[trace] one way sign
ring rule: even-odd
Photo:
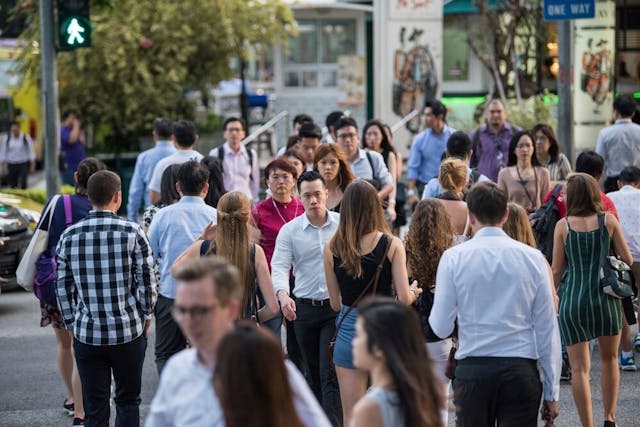
[[[595,0],[544,0],[544,20],[561,20],[578,19],[593,18],[595,15]]]

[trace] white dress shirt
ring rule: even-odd
[[[319,300],[324,300],[329,298],[323,263],[323,248],[331,239],[338,228],[339,222],[339,213],[327,211],[327,220],[322,227],[317,227],[310,223],[307,214],[300,215],[282,227],[277,236],[274,253],[271,261],[272,281],[276,295],[279,290],[284,290],[289,294],[289,273],[292,266],[296,280],[294,292],[295,297]]]
[[[164,171],[170,166],[174,164],[181,164],[191,160],[201,161],[204,156],[196,150],[183,150],[179,149],[173,154],[160,160],[156,165],[153,171],[148,187],[149,191],[154,191],[160,193],[161,189],[161,181]]]
[[[452,332],[457,317],[459,328],[459,346],[455,358],[459,360],[469,357],[514,357],[539,360],[543,376],[544,400],[558,401],[561,364],[561,354],[559,330],[552,294],[552,287],[548,264],[540,251],[510,238],[499,227],[484,227],[477,232],[473,238],[444,252],[437,269],[435,299],[429,321],[434,332],[441,337],[448,337]]]
[[[257,152],[252,150],[251,166],[249,163],[249,156],[245,146],[241,145],[237,153],[230,148],[227,141],[221,147],[213,148],[208,155],[219,158],[218,150],[223,148],[224,152],[222,165],[224,186],[227,191],[239,191],[244,193],[255,203],[259,203],[260,173]]]
[[[633,262],[640,262],[640,190],[629,185],[625,185],[618,191],[607,193],[607,195],[615,205],[623,234],[633,258]]]
[[[182,351],[170,358],[163,371],[158,389],[152,401],[149,413],[146,420],[146,427],[225,427],[225,419],[220,403],[212,384],[213,371],[204,366],[199,360],[195,348],[191,348]],[[330,427],[331,425],[300,372],[290,361],[286,360],[285,364],[289,380],[294,396],[294,406],[299,417],[306,427]]]
[[[33,147],[33,142],[30,136],[21,132],[17,138],[11,133],[2,136],[2,145],[0,151],[0,161],[12,164],[16,164],[35,161],[35,153]]]

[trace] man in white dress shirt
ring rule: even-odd
[[[478,427],[499,425],[508,426],[535,425],[541,397],[543,393],[543,419],[552,420],[558,415],[559,386],[561,363],[560,338],[554,303],[550,269],[541,252],[508,237],[501,228],[508,216],[506,195],[494,183],[477,183],[468,195],[467,201],[474,237],[465,243],[452,247],[443,254],[437,270],[435,298],[429,321],[434,332],[441,337],[448,337],[454,331],[454,321],[458,320],[459,336],[456,357],[458,362],[453,383],[457,425]],[[541,384],[538,362],[542,372]]]
[[[339,225],[339,215],[334,212],[329,212],[326,207],[328,191],[321,175],[315,171],[307,171],[302,174],[298,181],[298,188],[305,212],[282,227],[277,237],[275,248],[271,263],[274,289],[281,305],[282,311],[287,320],[292,321],[298,343],[309,371],[309,382],[314,392],[334,426],[342,425],[342,412],[339,390],[335,371],[329,362],[328,351],[328,344],[335,331],[335,321],[337,313],[331,308],[322,259],[324,247],[334,235]],[[290,295],[289,278],[292,267],[296,279],[292,297]]]
[[[146,422],[146,427],[209,427],[225,425],[224,414],[212,383],[212,378],[218,344],[226,333],[231,330],[239,314],[241,289],[239,275],[236,268],[216,257],[202,257],[184,265],[175,276],[178,283],[175,301],[172,312],[192,347],[176,354],[167,363],[161,377],[159,387],[153,400]],[[290,361],[285,362],[294,396],[294,405],[301,420],[307,427],[326,427],[330,425],[320,406],[309,389],[303,377]]]

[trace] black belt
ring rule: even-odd
[[[296,297],[295,299],[296,303],[300,302],[302,303],[309,304],[313,306],[316,306],[321,307],[326,305],[330,305],[330,299],[318,300],[306,298],[300,298]]]

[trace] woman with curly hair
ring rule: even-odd
[[[347,187],[355,178],[344,152],[338,144],[322,144],[316,151],[314,157],[313,170],[319,172],[325,180],[328,191],[327,203],[327,207],[330,211],[339,212],[343,194]]]
[[[452,338],[441,340],[430,331],[428,320],[434,296],[437,266],[444,251],[453,245],[454,230],[447,212],[441,200],[431,198],[420,201],[417,205],[412,217],[407,234],[404,241],[407,257],[407,268],[409,276],[418,282],[418,285],[423,291],[416,301],[413,306],[419,313],[422,322],[424,338],[431,362],[434,367],[434,372],[440,381],[443,395],[447,396],[450,381],[445,375],[445,371],[449,354],[452,344]],[[447,426],[448,416],[446,406],[441,408],[441,417],[443,425]]]

